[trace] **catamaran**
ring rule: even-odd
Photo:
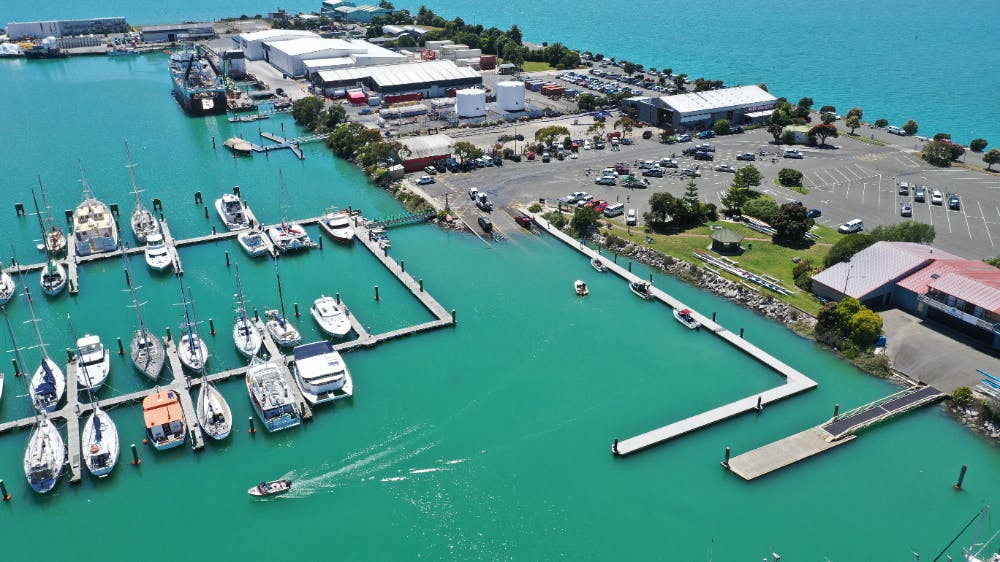
[[[55,259],[54,254],[49,248],[46,230],[34,190],[32,190],[32,195],[33,201],[42,239],[40,246],[45,250],[47,259],[46,264],[41,268],[40,275],[40,285],[44,294],[51,296],[57,295],[63,291],[67,284],[68,277],[64,266]]]
[[[123,252],[123,259],[126,275],[126,282],[132,298],[132,305],[136,312],[137,320],[137,328],[133,335],[130,345],[130,357],[135,368],[155,382],[163,368],[165,357],[163,343],[146,328],[141,313],[141,305],[138,301],[136,290],[133,284],[129,266],[128,255]]]
[[[66,461],[67,454],[63,438],[55,426],[44,415],[33,430],[24,454],[24,471],[27,481],[34,491],[43,494],[52,490],[60,477]]]
[[[280,274],[278,268],[278,259],[274,260],[280,308],[280,310],[265,310],[265,326],[272,339],[281,347],[293,347],[297,345],[301,342],[301,334],[293,324],[286,318]]]
[[[267,228],[266,233],[278,251],[283,253],[307,249],[317,246],[311,240],[305,228],[300,224],[288,222],[287,191],[283,179],[283,175],[279,169],[280,191],[282,218],[281,223]]]
[[[239,352],[248,358],[258,354],[262,345],[262,337],[257,327],[248,317],[244,295],[238,266],[237,264],[236,269],[237,302],[235,309],[236,316],[234,321],[233,332],[233,336],[234,342]]]
[[[73,215],[73,234],[75,238],[76,253],[81,256],[114,251],[118,248],[119,240],[118,228],[108,206],[95,198],[92,192],[80,164],[81,180],[83,187],[83,200],[76,208]]]
[[[247,371],[246,382],[250,399],[254,409],[268,431],[274,432],[299,425],[301,421],[301,415],[287,382],[280,372],[277,365],[272,361],[266,361],[254,356]]]
[[[137,242],[141,244],[146,243],[147,239],[150,235],[158,233],[160,229],[159,223],[152,212],[144,206],[139,195],[140,191],[138,187],[133,163],[130,152],[129,146],[126,139],[125,146],[132,186],[132,191],[135,198],[135,208],[130,220],[132,230]]]

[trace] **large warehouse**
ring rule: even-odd
[[[91,34],[100,35],[111,33],[124,33],[128,31],[128,26],[124,17],[109,17],[78,20],[57,20],[26,22],[9,22],[6,27],[6,33],[10,38],[15,40],[27,37],[42,38],[50,36],[60,37]]]
[[[311,31],[303,30],[292,30],[271,29],[261,31],[241,34],[233,39],[239,44],[247,60],[261,60],[265,58],[264,47],[264,42],[272,42],[304,38],[317,38],[320,36]]]
[[[482,76],[476,71],[467,67],[459,67],[451,61],[444,60],[361,67],[337,70],[327,70],[316,72],[310,76],[316,88],[331,96],[336,91],[360,86],[380,94],[420,93],[425,97],[442,97],[448,95],[448,90],[465,88],[482,85]]]
[[[361,40],[352,40],[316,38],[301,38],[274,42],[265,41],[263,45],[265,59],[276,68],[288,76],[298,77],[307,75],[306,61],[324,59],[339,59],[330,62],[331,67],[360,66],[395,63],[407,60],[406,56]]]
[[[743,86],[653,98],[631,98],[625,102],[635,109],[640,120],[657,126],[678,130],[695,130],[711,128],[715,121],[722,119],[730,120],[734,125],[742,125],[758,123],[770,116],[776,106],[777,98],[757,86]]]

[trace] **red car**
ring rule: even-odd
[[[522,214],[515,217],[515,222],[522,227],[530,229],[531,227],[532,221],[531,217]]]

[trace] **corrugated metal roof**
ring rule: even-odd
[[[860,299],[877,289],[933,259],[961,259],[952,255],[925,245],[901,242],[878,242],[854,255],[849,262],[842,262],[830,267],[816,275],[813,279],[844,294]]]
[[[443,134],[430,135],[415,137],[405,137],[399,141],[410,150],[410,155],[403,157],[407,160],[425,158],[437,156],[444,156],[451,153],[453,143],[453,139],[447,135]]]
[[[358,80],[370,77],[380,86],[393,86],[473,78],[482,78],[477,71],[467,67],[459,67],[449,60],[406,63],[321,71],[318,74],[321,82],[337,83],[347,81]]]
[[[939,278],[930,280],[929,287],[967,302],[989,311],[1000,314],[1000,269],[980,263],[990,269],[964,269],[943,274]]]
[[[683,113],[690,113],[707,112],[743,106],[751,106],[775,102],[777,98],[757,86],[742,86],[737,87],[660,97],[660,99],[674,110]]]
[[[239,34],[241,39],[248,42],[261,40],[274,39],[280,37],[285,37],[289,38],[296,37],[319,37],[319,35],[313,32],[305,30],[294,30],[270,29],[261,31]]]
[[[297,56],[325,51],[332,51],[341,56],[360,51],[365,52],[357,46],[353,46],[348,42],[341,39],[330,39],[318,37],[302,37],[304,38],[277,41],[273,42],[264,42],[273,50],[279,51],[290,56]]]

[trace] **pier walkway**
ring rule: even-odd
[[[689,308],[693,317],[707,330],[769,367],[785,378],[785,384],[721,406],[627,439],[613,441],[612,452],[620,456],[628,455],[747,412],[756,411],[765,406],[816,387],[816,382],[702,314],[692,309],[674,297],[653,286],[650,291],[655,299],[675,309]],[[611,272],[618,275],[628,282],[646,281],[620,266],[551,225],[538,213],[531,213],[521,209],[524,213],[531,217],[541,230],[554,236],[590,259],[601,259]]]
[[[171,258],[175,274],[181,277],[184,273],[183,267],[179,253],[176,248],[175,238],[172,235],[166,220],[161,220],[160,225],[164,243]]]
[[[304,397],[289,368],[290,358],[282,353],[279,348],[270,335],[262,321],[257,320],[256,325],[262,336],[264,346],[271,359],[277,366],[288,387],[294,395],[294,399],[299,405],[302,420],[311,420],[313,415],[312,411]]]
[[[184,371],[183,366],[177,354],[176,347],[170,339],[164,338],[164,346],[168,363],[168,367],[172,373],[174,378],[172,383],[165,387],[161,387],[162,390],[174,390],[180,399],[184,419],[191,441],[192,450],[201,450],[204,446],[204,441],[202,431],[197,419],[196,410],[189,391],[191,386],[189,378]]]

